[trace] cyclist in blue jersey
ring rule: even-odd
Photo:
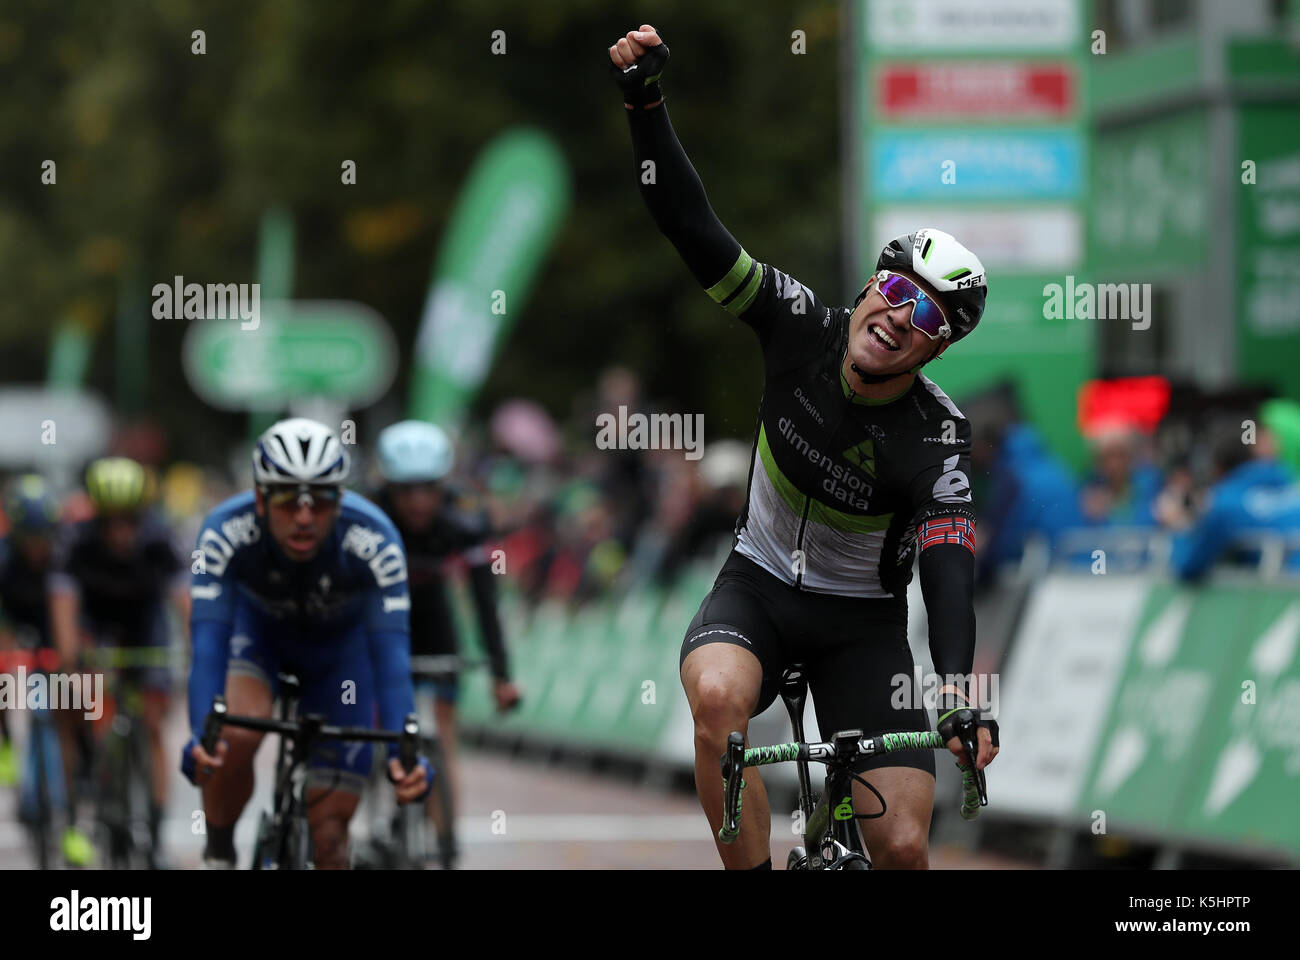
[[[16,477],[6,492],[4,510],[9,532],[0,539],[0,651],[19,648],[41,650],[50,648],[48,585],[60,515],[59,505],[43,478],[36,474]],[[18,768],[5,710],[0,706],[0,787],[17,783]]]
[[[766,372],[747,496],[738,521],[736,546],[686,632],[678,662],[695,729],[697,791],[716,838],[723,804],[719,763],[730,731],[746,731],[749,720],[774,701],[786,665],[803,663],[823,738],[839,730],[921,729],[930,725],[920,696],[894,704],[899,681],[911,685],[913,662],[907,639],[907,586],[918,561],[938,688],[938,730],[952,753],[965,757],[954,727],[959,720],[979,720],[978,768],[988,765],[998,750],[996,722],[976,715],[967,695],[974,651],[974,520],[970,487],[971,425],[942,390],[919,371],[975,328],[986,297],[985,271],[977,257],[946,232],[927,228],[889,242],[852,307],[832,308],[796,279],[750,256],[719,221],[669,121],[660,82],[669,51],[652,26],[644,25],[609,48],[610,69],[624,96],[640,193],[656,223],[710,297],[756,332]],[[876,867],[927,867],[935,758],[928,752],[861,759],[853,772],[867,771],[888,802],[888,816],[862,824],[864,840]],[[750,776],[738,841],[717,848],[728,868],[770,869],[770,812],[757,769]],[[853,786],[856,809],[874,813],[879,806],[862,781]]]
[[[343,489],[351,459],[328,426],[297,417],[273,424],[261,437],[253,453],[254,489],[220,503],[205,520],[197,542],[201,556],[192,579],[190,714],[193,737],[182,753],[182,771],[202,788],[207,832],[204,866],[229,869],[235,864],[234,826],[253,790],[253,758],[262,734],[228,727],[214,757],[198,741],[214,696],[224,692],[231,714],[270,717],[281,671],[294,673],[301,682],[300,712],[323,714],[329,724],[372,727],[377,707],[380,728],[397,731],[414,708],[410,666],[409,607],[406,558],[402,540],[389,519],[367,499]],[[308,814],[317,868],[342,868],[347,866],[347,829],[370,771],[371,746],[363,742],[323,745],[308,762]],[[423,757],[414,771],[403,772],[394,743],[389,750],[388,771],[401,804],[422,798],[434,775]]]

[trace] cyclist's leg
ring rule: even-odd
[[[88,866],[93,859],[94,849],[91,838],[78,827],[78,816],[82,793],[83,769],[86,765],[87,752],[85,746],[89,742],[92,723],[80,710],[53,710],[59,745],[65,789],[64,793],[66,818],[61,843],[64,858],[71,866]]]
[[[935,779],[932,774],[914,767],[895,766],[876,768],[863,776],[886,798],[887,810],[883,818],[859,821],[863,836],[874,867],[881,869],[928,869],[928,838],[935,791]],[[879,801],[864,785],[853,782],[854,810],[863,813],[879,812]]]
[[[813,627],[818,637],[808,645],[816,648],[816,655],[807,657],[806,668],[816,710],[820,735],[825,740],[838,730],[860,728],[867,734],[892,730],[925,730],[931,725],[926,710],[897,694],[904,682],[910,695],[913,678],[913,661],[907,641],[906,607],[893,600],[860,600],[839,597],[819,600],[823,616]],[[928,835],[933,804],[935,759],[932,751],[913,751],[858,761],[852,769],[867,779],[885,798],[887,809],[884,818],[858,821],[873,865],[878,868],[926,868],[928,864]],[[860,814],[879,813],[880,803],[863,784],[853,782],[854,810]]]
[[[681,651],[680,676],[692,712],[695,734],[695,770],[697,791],[723,864],[731,870],[758,867],[770,858],[770,811],[765,789],[756,767],[746,771],[739,838],[728,846],[716,839],[724,814],[720,763],[730,731],[747,732],[749,719],[768,707],[777,694],[781,668],[779,648],[771,623],[763,609],[762,584],[757,582],[756,566],[732,554],[689,627]]]
[[[233,826],[252,794],[254,785],[253,760],[264,734],[260,732],[233,727],[224,727],[220,737],[228,745],[223,765],[203,787],[203,803],[208,826]],[[226,680],[226,696],[228,712],[234,715],[271,717],[274,696],[270,682],[265,677],[238,670],[233,661]]]
[[[453,809],[456,803],[458,778],[457,717],[456,707],[459,687],[459,682],[455,675],[450,675],[450,679],[442,679],[432,684],[432,707],[442,761],[441,768],[435,771],[435,777],[446,777],[447,793],[452,799]],[[442,810],[438,790],[430,790],[427,799],[427,808],[433,821],[440,831],[447,829],[446,812]]]
[[[143,667],[135,675],[142,694],[141,719],[147,746],[150,781],[150,793],[149,830],[154,849],[158,849],[161,822],[167,807],[171,772],[167,760],[170,755],[165,748],[163,730],[171,695],[171,674],[161,662]],[[145,649],[157,652],[159,658],[165,655],[168,637],[164,612],[160,606],[154,620],[154,624],[145,638]]]
[[[229,714],[265,717],[271,716],[280,662],[270,643],[268,635],[271,625],[257,615],[242,598],[236,597],[231,639],[232,655],[227,666],[225,693]],[[220,738],[228,745],[223,765],[203,787],[202,794],[208,833],[209,854],[220,859],[230,859],[233,853],[233,829],[254,789],[253,760],[265,734],[236,727],[224,727]]]
[[[166,688],[148,687],[142,690],[141,717],[146,746],[150,793],[148,824],[152,853],[156,856],[161,850],[161,830],[168,803],[170,775],[166,760],[169,755],[165,748],[163,728],[169,703],[169,692]]]
[[[360,794],[347,788],[341,789],[324,786],[310,786],[307,793],[308,820],[311,831],[314,853],[314,864],[317,869],[346,869],[348,865],[348,825],[359,804]]]
[[[368,782],[372,768],[372,745],[364,742],[335,742],[322,743],[309,761],[307,784],[308,819],[312,834],[315,866],[319,869],[342,869],[348,866],[348,826]],[[301,712],[323,714],[331,725],[371,727],[375,725],[375,690],[365,625],[359,623],[339,635],[322,638],[321,647],[329,650],[334,662],[312,671],[303,670],[300,676],[302,683]],[[351,696],[340,696],[345,689]]]

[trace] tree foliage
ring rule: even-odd
[[[116,395],[113,327],[122,284],[133,274],[151,285],[178,274],[200,283],[255,280],[257,228],[266,207],[285,204],[297,223],[295,296],[356,299],[375,307],[391,322],[403,352],[390,409],[406,397],[410,352],[437,246],[464,177],[482,146],[511,125],[530,124],[554,135],[572,168],[575,204],[479,400],[483,411],[505,396],[532,396],[563,419],[606,364],[621,363],[641,374],[648,395],[704,416],[708,435],[748,436],[761,384],[758,348],[751,335],[704,296],[641,205],[620,98],[606,74],[606,47],[643,18],[657,25],[674,53],[663,83],[674,122],[723,222],[754,256],[786,267],[833,302],[845,293],[840,267],[839,8],[833,3],[674,2],[615,9],[600,0],[549,3],[395,0],[363,5],[300,0],[268,2],[9,0],[0,12],[0,168],[0,253],[9,281],[0,304],[0,376],[8,383],[40,379],[55,325],[72,319],[97,336],[89,384],[111,398]],[[220,461],[215,441],[241,437],[242,418],[215,414],[191,392],[179,365],[185,321],[148,320],[146,414],[166,426],[176,456]],[[357,162],[356,186],[340,182],[344,160]],[[807,33],[807,54],[790,51],[794,29]],[[491,53],[492,31],[505,30],[506,55]],[[57,164],[57,184],[41,184],[46,159]],[[206,53],[192,53],[196,30],[203,31]]]

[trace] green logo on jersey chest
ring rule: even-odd
[[[851,463],[859,467],[870,476],[875,477],[874,441],[869,437],[860,443],[844,451],[841,455]]]

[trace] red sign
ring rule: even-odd
[[[1064,118],[1074,110],[1076,98],[1073,71],[1067,65],[1039,65],[995,61],[934,65],[895,64],[881,67],[877,72],[877,104],[880,115],[893,119],[922,119],[964,117]]]
[[[1132,426],[1149,435],[1162,420],[1169,406],[1171,387],[1166,378],[1155,376],[1086,381],[1078,391],[1078,423],[1085,436],[1092,436],[1114,426]]]

